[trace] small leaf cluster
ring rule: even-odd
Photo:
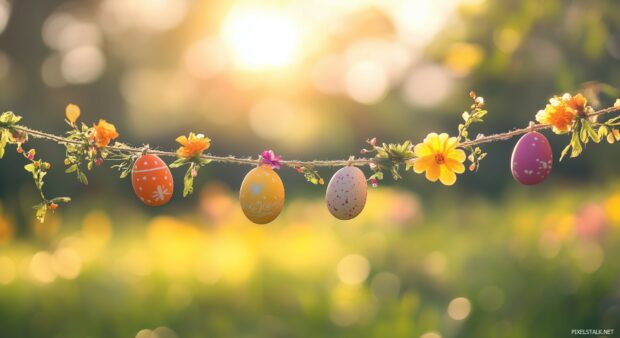
[[[45,162],[41,159],[35,160],[27,154],[23,156],[32,162],[23,167],[26,171],[31,173],[36,187],[40,195],[42,202],[32,207],[36,210],[36,217],[42,224],[44,221],[48,210],[55,210],[58,206],[59,203],[67,203],[71,201],[71,198],[67,197],[56,197],[51,199],[47,199],[43,191],[44,178],[51,167],[49,163]]]
[[[51,168],[51,164],[40,159],[35,159],[36,151],[34,148],[27,151],[23,151],[22,144],[28,141],[28,135],[24,130],[19,130],[17,125],[23,118],[11,112],[5,112],[0,115],[0,158],[4,157],[5,149],[7,144],[13,144],[17,145],[17,152],[21,154],[29,163],[24,166],[24,169],[32,175],[35,186],[41,198],[41,202],[33,207],[36,211],[36,218],[43,224],[48,210],[55,210],[59,203],[67,203],[72,200],[68,197],[59,197],[48,199],[43,192],[44,179],[48,172]]]
[[[373,182],[373,186],[376,185],[375,181],[384,179],[384,171],[389,172],[392,176],[394,180],[398,180],[402,178],[400,172],[401,166],[406,164],[409,160],[413,159],[415,155],[413,150],[414,146],[411,141],[408,140],[402,143],[382,143],[381,145],[377,145],[377,138],[373,138],[366,141],[370,146],[370,149],[362,149],[361,154],[374,153],[375,155],[373,161],[370,165],[370,167],[374,174],[369,177],[369,180]]]
[[[4,157],[6,145],[9,144],[20,144],[26,142],[28,138],[26,133],[16,130],[14,127],[21,121],[22,117],[14,114],[13,112],[5,112],[0,115],[0,159]]]
[[[585,116],[581,116],[575,120],[571,129],[571,139],[568,145],[563,150],[561,154],[560,161],[570,152],[570,157],[573,158],[577,157],[582,153],[585,146],[591,141],[598,143],[605,138],[606,138],[609,143],[613,143],[616,141],[620,141],[620,131],[615,127],[620,126],[620,116],[614,117],[603,122],[598,122],[596,117],[588,116],[594,112],[592,106],[586,107],[586,112]]]
[[[114,149],[116,150],[110,152],[110,154],[107,159],[110,161],[118,162],[110,167],[116,169],[120,172],[120,178],[122,179],[127,177],[131,172],[137,159],[139,158],[139,155],[134,153],[128,152],[123,152],[122,150],[118,150]],[[123,143],[117,142],[114,145],[118,148],[124,149],[122,148],[131,149]]]
[[[294,168],[298,173],[303,174],[306,180],[311,183],[315,185],[320,184],[320,185],[324,185],[324,180],[320,175],[318,171],[312,166],[294,166]]]
[[[184,166],[188,166],[186,173],[185,172],[183,183],[184,181],[183,198],[193,193],[194,178],[198,176],[198,173],[201,167],[208,165],[212,160],[202,158],[198,156],[190,158],[185,158],[179,157],[177,160],[170,164],[169,168],[178,168]]]
[[[65,121],[72,127],[66,134],[66,138],[75,142],[66,144],[66,152],[64,164],[67,166],[64,173],[75,173],[79,182],[88,186],[88,179],[84,171],[91,171],[94,166],[98,166],[102,164],[104,160],[108,157],[109,153],[105,148],[100,149],[95,146],[93,135],[93,129],[82,122],[80,126],[67,120]]]
[[[457,138],[459,143],[472,141],[469,136],[469,128],[475,123],[480,123],[484,122],[483,118],[489,113],[485,108],[484,98],[479,96],[472,90],[469,95],[474,102],[470,107],[470,111],[464,111],[461,116],[464,122],[458,125],[458,131],[459,133]],[[468,152],[467,158],[470,163],[469,167],[470,171],[478,170],[480,163],[480,161],[486,157],[487,153],[483,152],[481,148],[477,146],[467,146],[463,148]]]

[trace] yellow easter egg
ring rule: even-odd
[[[251,170],[245,177],[241,185],[240,192],[240,203],[245,216],[251,221],[257,224],[265,224],[274,220],[280,213],[283,207],[285,198],[285,191],[283,183],[279,176],[272,168],[267,165],[263,165]]]

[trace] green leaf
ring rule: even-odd
[[[70,173],[74,172],[78,169],[78,165],[76,164],[74,164],[72,165],[66,169],[65,168],[65,173]]]
[[[192,175],[192,170],[194,166],[195,165],[191,165],[188,169],[184,177],[184,184],[183,197],[185,197],[193,193],[193,186],[194,178]]]
[[[580,141],[578,137],[575,136],[578,134],[574,133],[573,132],[573,137],[571,141],[572,150],[571,153],[571,158],[573,158],[578,157],[581,153],[583,149]]]
[[[0,115],[0,126],[4,127],[8,127],[13,126],[22,120],[22,117],[20,116],[15,115],[14,113],[9,111],[10,112],[5,112]]]
[[[180,167],[184,165],[189,162],[185,159],[178,159],[169,165],[170,168],[176,168]]]
[[[0,159],[4,157],[6,144],[8,143],[9,138],[9,134],[8,130],[2,130],[0,134]]]
[[[33,163],[32,163],[25,165],[24,168],[27,172],[30,172],[34,174],[35,173],[35,169],[36,169]]]
[[[33,207],[36,211],[36,216],[37,220],[41,223],[44,223],[45,218],[47,211],[47,203],[43,202]]]
[[[590,128],[590,124],[586,121],[584,120],[579,132],[579,140],[580,138],[581,142],[586,143],[588,142],[588,132]]]
[[[67,203],[71,202],[71,198],[69,197],[57,197],[50,200],[50,203]]]
[[[410,169],[412,170],[414,166],[415,160],[409,160],[405,162],[407,163],[406,164],[405,171],[409,171]]]
[[[598,134],[594,129],[590,127],[588,130],[589,137],[596,143],[598,143],[600,142],[600,138]]]
[[[562,161],[562,160],[566,154],[567,154],[571,147],[571,144],[568,144],[563,150],[561,153],[560,160],[558,161]]]
[[[126,169],[121,172],[120,176],[121,180],[122,178],[126,178],[128,176],[132,169],[132,167],[127,167]]]
[[[85,185],[88,185],[88,179],[86,175],[82,171],[78,170],[77,173],[77,177],[79,182]]]

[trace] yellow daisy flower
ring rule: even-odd
[[[439,179],[442,184],[447,185],[453,185],[456,180],[456,173],[460,174],[464,172],[465,168],[463,164],[466,158],[465,152],[457,147],[458,142],[456,137],[450,137],[445,132],[439,135],[435,133],[431,133],[425,138],[423,142],[416,145],[414,151],[416,158],[413,164],[413,168],[416,173],[421,173],[426,172],[426,178],[430,181],[435,182]]]

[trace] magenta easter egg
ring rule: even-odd
[[[524,185],[535,185],[544,181],[551,171],[553,162],[553,155],[551,147],[545,136],[537,132],[529,132],[521,137],[514,148],[511,159],[511,171],[516,181]]]

